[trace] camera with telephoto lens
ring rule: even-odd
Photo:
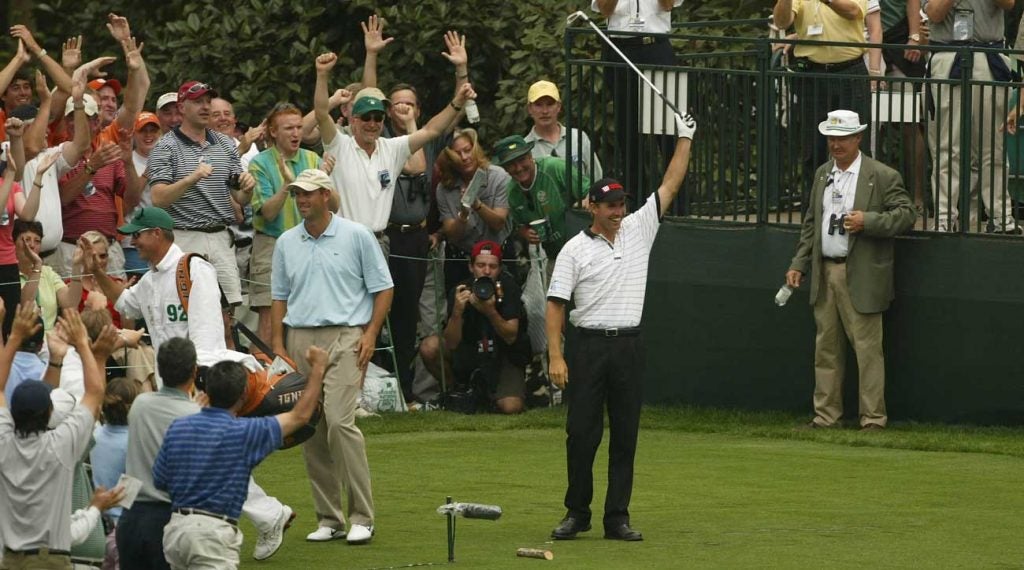
[[[496,285],[494,280],[489,277],[483,276],[475,279],[471,287],[472,292],[480,301],[486,301],[495,295],[496,291]]]
[[[226,181],[226,185],[229,190],[236,191],[240,190],[240,173],[234,173],[229,175]]]

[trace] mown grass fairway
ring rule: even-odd
[[[377,536],[369,546],[349,546],[343,541],[314,544],[303,539],[316,523],[300,451],[296,449],[272,455],[256,472],[258,482],[300,514],[277,556],[261,564],[250,559],[256,532],[244,520],[243,568],[385,568],[432,562],[443,566],[447,556],[445,519],[434,511],[450,494],[455,500],[499,504],[505,513],[499,521],[457,519],[456,568],[1024,568],[1024,492],[1024,430],[1014,429],[897,425],[884,433],[862,434],[852,430],[793,432],[799,418],[777,414],[753,414],[663,408],[644,411],[631,512],[634,526],[645,534],[644,543],[622,543],[603,539],[599,519],[603,502],[606,450],[602,445],[596,465],[595,529],[577,540],[551,543],[547,536],[563,514],[561,503],[565,484],[563,410],[533,411],[521,417],[459,416],[443,412],[360,420],[367,437],[377,513]],[[517,547],[550,548],[554,561],[515,558]]]

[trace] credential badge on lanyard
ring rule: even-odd
[[[385,169],[378,172],[378,178],[381,186],[381,190],[384,191],[391,185],[391,175],[389,170]]]
[[[962,9],[958,8],[954,10],[953,37],[954,41],[967,42],[974,41],[974,11],[971,9]]]

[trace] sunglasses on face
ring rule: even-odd
[[[384,113],[380,112],[370,112],[372,113],[367,113],[359,117],[361,121],[368,122],[383,122],[384,118]]]
[[[132,239],[134,240],[138,240],[141,235],[145,232],[153,228],[148,228],[146,229],[139,230],[131,234]]]

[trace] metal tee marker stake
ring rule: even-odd
[[[500,506],[472,503],[452,502],[452,496],[446,496],[446,503],[437,508],[437,512],[446,516],[447,528],[448,562],[455,562],[455,529],[456,525],[455,518],[457,514],[469,519],[477,519],[496,520],[502,516],[502,510]]]

